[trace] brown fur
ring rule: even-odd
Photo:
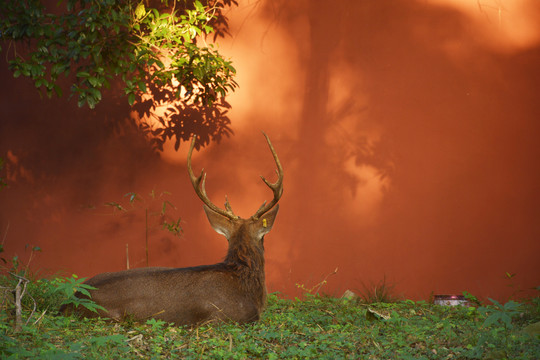
[[[213,228],[229,240],[229,249],[223,262],[217,264],[184,268],[142,268],[110,273],[102,273],[88,280],[86,284],[98,288],[90,291],[92,300],[107,310],[94,313],[81,306],[75,308],[71,305],[63,306],[60,311],[67,314],[73,312],[89,317],[101,316],[119,320],[129,317],[141,321],[152,318],[179,325],[192,325],[214,320],[232,321],[242,323],[258,320],[266,302],[263,237],[272,228],[279,206],[277,205],[258,219],[229,219],[204,206],[208,218]]]

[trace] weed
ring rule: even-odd
[[[71,305],[75,307],[82,306],[91,311],[97,313],[97,310],[107,310],[93,301],[92,302],[89,290],[97,289],[83,282],[87,279],[85,278],[79,278],[74,273],[71,278],[57,278],[52,281],[51,284],[53,286],[52,291],[54,293],[60,293],[64,295],[65,299],[60,305]],[[88,297],[86,298],[81,298],[74,295],[78,292]]]
[[[463,294],[464,297],[470,305],[479,306],[481,305],[481,303],[477,297],[466,291],[464,291]]]
[[[157,218],[160,227],[178,237],[182,235],[183,230],[180,224],[182,218],[172,219],[168,214],[168,208],[177,209],[170,201],[164,199],[171,193],[164,191],[158,194],[153,189],[148,195],[148,199],[134,192],[125,193],[124,197],[128,199],[129,204],[129,208],[117,202],[108,202],[104,205],[111,207],[115,211],[127,212],[129,211],[144,210],[145,226],[145,256],[146,266],[149,266],[149,232],[153,226],[149,222],[149,217]],[[128,248],[126,248],[127,267],[129,270],[129,259]],[[140,206],[135,205],[140,204]]]
[[[27,245],[25,249],[32,249],[25,265],[21,264],[18,256],[14,256],[9,262],[2,258],[5,265],[2,269],[3,275],[0,276],[0,318],[4,321],[10,320],[14,313],[15,332],[21,331],[23,327],[34,321],[34,325],[41,320],[47,312],[64,304],[70,304],[75,307],[82,306],[93,312],[103,308],[91,300],[89,290],[94,288],[84,283],[85,278],[79,279],[75,274],[70,278],[38,278],[30,269],[30,263],[35,252],[42,251],[38,246],[31,247]],[[30,313],[26,317],[26,321],[23,321],[23,313],[24,309],[30,309]],[[84,294],[88,298],[79,298],[75,296],[76,291]],[[40,315],[37,319],[33,319],[34,315],[39,310]]]
[[[522,333],[523,317],[531,324],[540,320],[535,304],[539,303],[538,298],[527,305],[513,302],[502,304],[495,301],[478,309],[458,306],[436,306],[427,302],[407,300],[390,303],[379,302],[367,304],[308,293],[303,300],[290,300],[281,298],[275,293],[268,295],[268,305],[259,322],[241,325],[230,323],[208,323],[198,327],[177,327],[152,318],[144,323],[130,321],[119,323],[104,320],[54,316],[49,312],[43,314],[44,307],[53,302],[41,298],[62,295],[61,301],[81,285],[83,280],[74,276],[68,280],[47,280],[31,281],[26,289],[36,299],[37,309],[33,314],[30,307],[23,306],[23,317],[32,319],[21,326],[21,331],[15,333],[4,311],[0,311],[0,359],[147,359],[170,358],[195,359],[206,358],[247,359],[255,358],[268,359],[343,359],[347,358],[378,359],[540,359],[540,338]],[[374,318],[366,317],[368,310],[381,315]]]
[[[315,285],[310,288],[306,288],[304,284],[298,283],[296,285],[297,287],[305,292],[305,294],[314,295],[318,295],[322,287],[327,284],[328,281],[327,281],[330,276],[337,274],[338,270],[338,268],[337,267],[334,271],[326,275],[324,279],[322,281]]]
[[[362,283],[362,290],[357,290],[360,294],[360,296],[364,302],[369,304],[376,303],[392,303],[398,301],[398,297],[394,295],[395,284],[390,284],[387,280],[385,275],[382,280],[377,283],[373,283],[373,282],[368,285],[366,283]]]
[[[480,337],[479,341],[476,347],[477,352],[487,353],[488,357],[497,357],[510,358],[511,353],[517,339],[516,335],[512,331],[514,328],[513,320],[515,319],[522,313],[523,305],[512,300],[508,301],[504,305],[495,300],[490,298],[492,305],[482,306],[478,308],[478,313],[486,317],[482,325],[486,330]]]
[[[32,248],[26,265],[22,265],[18,256],[14,256],[11,261],[7,261],[4,257],[0,258],[4,264],[0,269],[4,276],[0,277],[0,287],[1,291],[0,298],[0,309],[5,311],[10,315],[14,315],[14,332],[21,332],[23,324],[28,324],[37,308],[37,303],[29,290],[35,287],[33,283],[29,266],[34,253],[42,250],[36,246],[31,247],[27,244],[24,249]],[[31,312],[26,321],[23,321],[23,306],[31,308]],[[3,252],[3,242],[0,248],[0,253]]]

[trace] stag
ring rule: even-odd
[[[191,159],[196,139],[192,140],[188,154],[187,163],[188,172],[195,191],[204,204],[203,208],[211,225],[216,232],[225,236],[229,244],[227,254],[222,263],[182,268],[151,267],[99,274],[85,282],[96,289],[90,291],[91,299],[105,309],[94,313],[81,306],[65,305],[59,310],[65,314],[76,313],[88,317],[105,317],[120,321],[126,318],[142,321],[153,318],[178,325],[194,325],[212,321],[229,321],[244,323],[258,320],[266,302],[263,237],[272,229],[279,207],[278,203],[283,191],[283,170],[275,150],[267,135],[263,133],[269,146],[277,167],[277,181],[273,184],[262,176],[262,180],[273,191],[273,199],[268,203],[264,202],[251,218],[244,219],[234,214],[227,198],[224,210],[212,203],[206,193],[205,186],[206,173],[202,170],[199,176],[194,175],[191,164]],[[76,297],[85,297],[81,293],[76,293]]]

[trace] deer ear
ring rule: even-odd
[[[214,230],[218,233],[225,236],[228,240],[232,231],[233,223],[227,218],[215,212],[205,205],[203,205],[204,210],[211,225]]]
[[[257,220],[257,229],[258,227],[260,237],[261,237],[268,233],[272,229],[277,213],[279,209],[279,204],[272,209],[266,213]]]

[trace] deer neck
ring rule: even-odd
[[[236,241],[231,238],[228,252],[224,262],[229,267],[230,267],[239,278],[241,287],[246,293],[253,294],[253,296],[261,301],[261,307],[265,302],[266,295],[265,274],[265,268],[264,251],[262,244],[257,246],[247,241]]]

